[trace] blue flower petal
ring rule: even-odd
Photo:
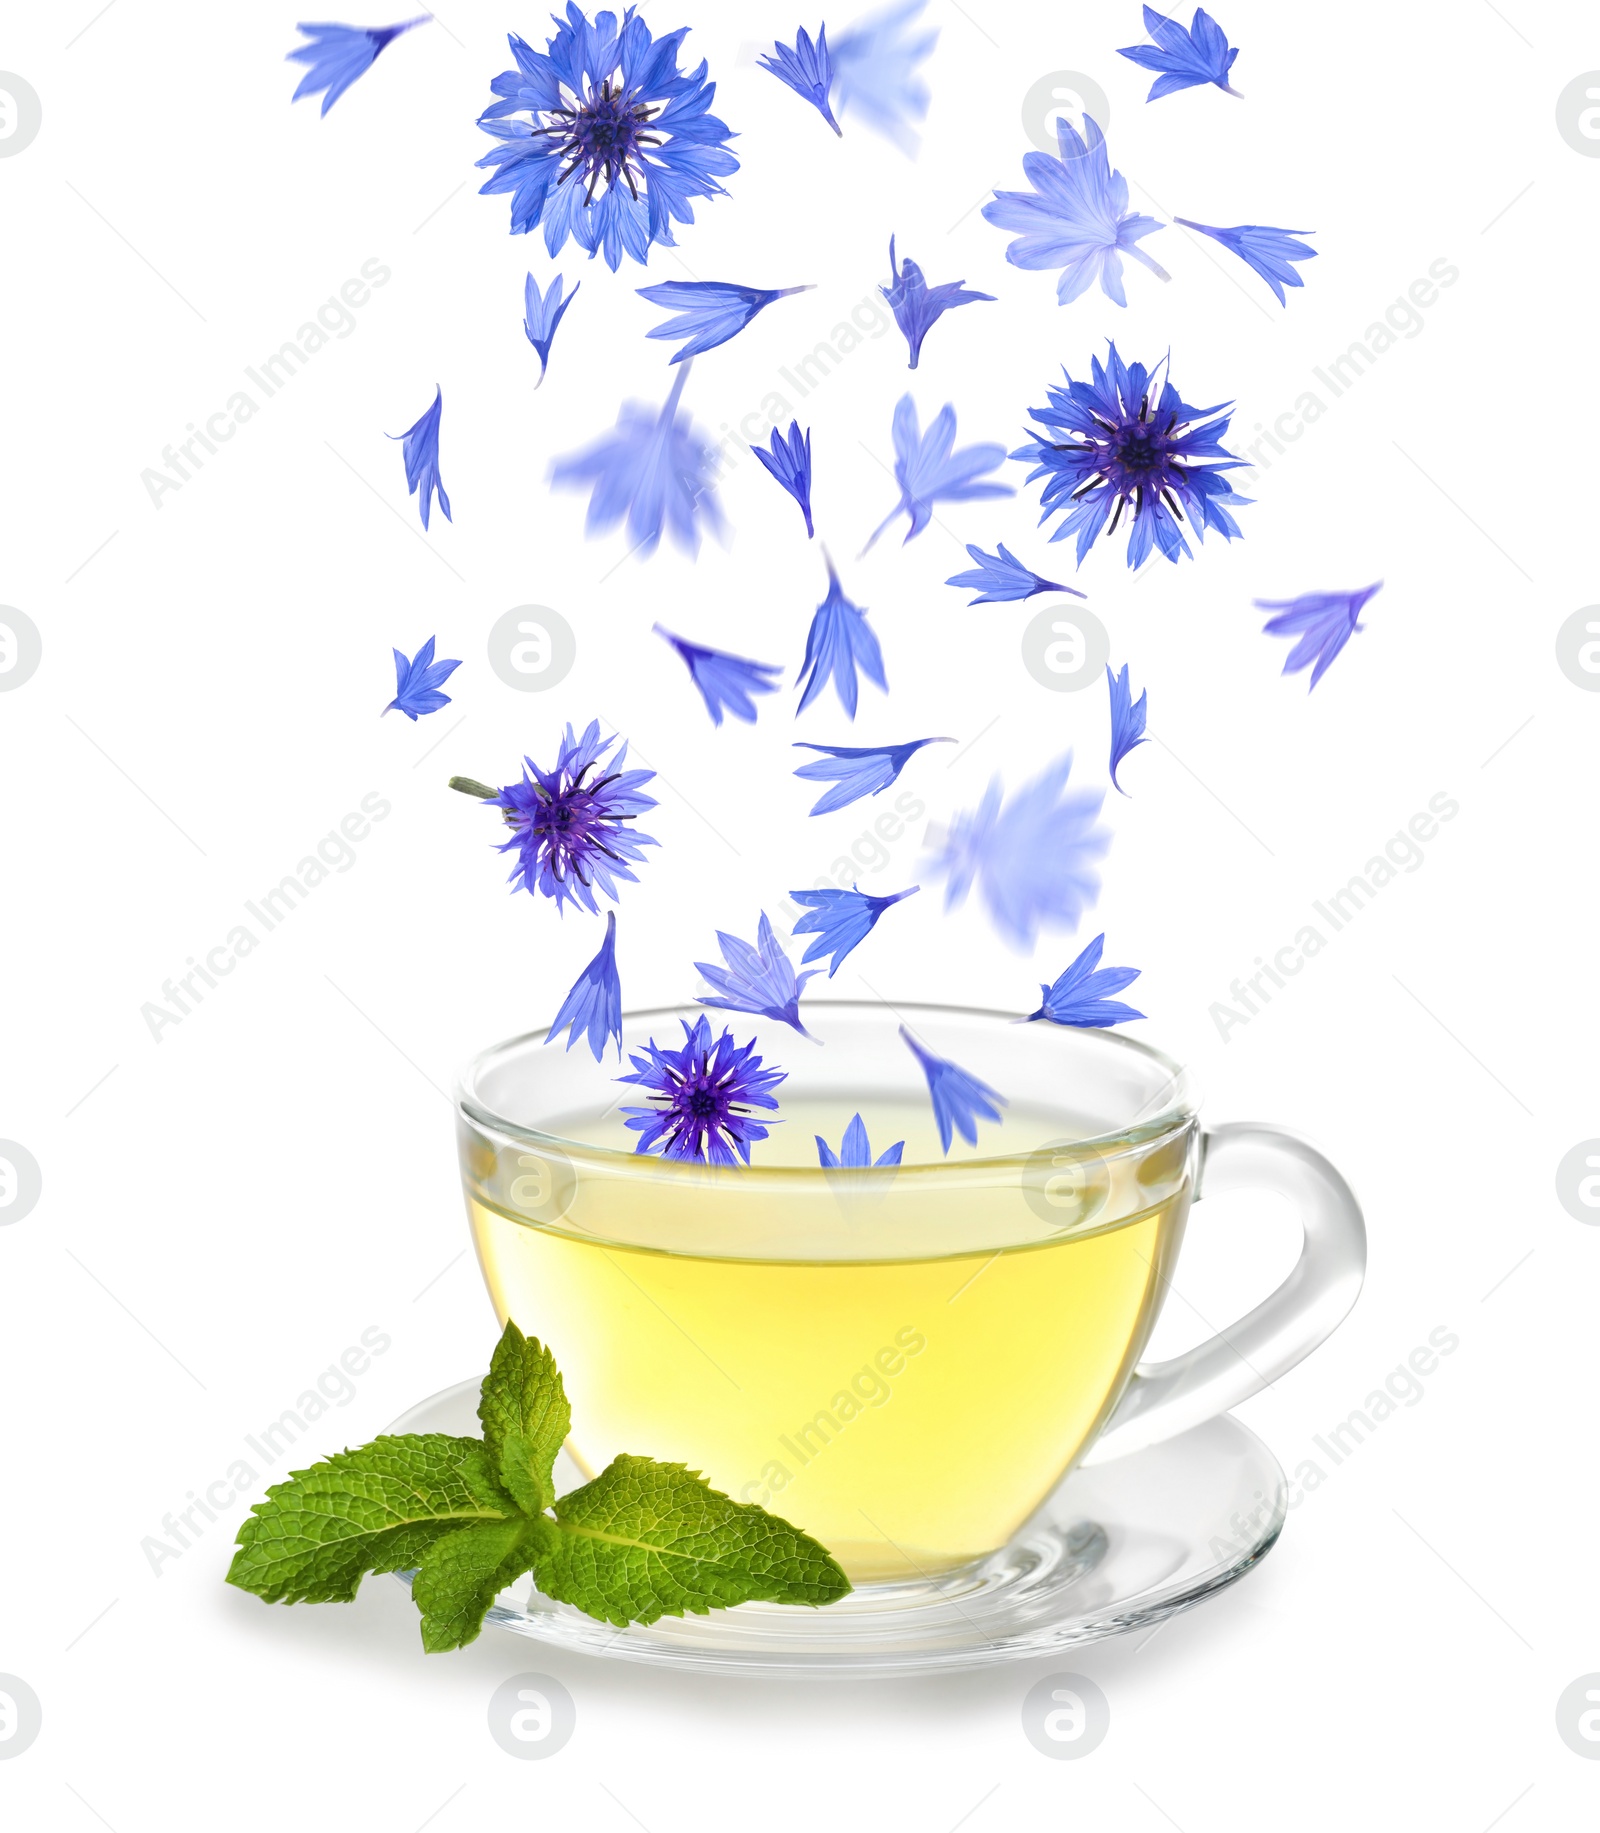
[[[826,26],[822,25],[814,43],[803,27],[798,30],[795,44],[792,48],[777,40],[772,54],[764,54],[757,60],[760,66],[774,75],[814,106],[837,135],[843,133],[830,105],[829,92],[835,79],[833,62],[826,40]]]
[[[754,723],[758,714],[751,695],[774,693],[782,673],[781,665],[762,664],[689,642],[657,624],[652,628],[673,646],[686,664],[715,724],[721,726],[725,710],[746,723]]]
[[[833,66],[832,100],[839,115],[859,117],[868,128],[895,143],[905,154],[914,155],[921,139],[915,125],[925,118],[931,97],[919,67],[937,43],[938,31],[913,31],[925,8],[927,0],[900,0],[856,22],[835,40],[830,52]]]
[[[852,719],[855,715],[858,701],[857,668],[881,689],[887,691],[881,648],[863,607],[857,607],[844,596],[836,570],[825,552],[829,576],[829,593],[814,615],[798,680],[805,685],[796,713],[803,712],[832,678],[841,704]]]
[[[952,577],[945,582],[950,586],[978,591],[978,596],[969,601],[969,608],[981,603],[1024,600],[1039,593],[1051,591],[1086,597],[1083,592],[1046,579],[1027,568],[1001,543],[993,557],[976,545],[968,543],[966,552],[978,564],[975,568]]]
[[[869,550],[891,521],[903,511],[911,518],[904,543],[921,533],[931,520],[935,503],[1014,495],[1013,485],[976,481],[1005,460],[1005,446],[989,441],[955,451],[956,417],[954,407],[947,404],[930,424],[926,434],[921,433],[916,405],[908,392],[897,405],[891,426],[896,453],[895,476],[901,490],[900,500],[873,533],[862,552]]]
[[[1248,265],[1269,285],[1282,306],[1286,304],[1285,286],[1302,287],[1305,283],[1292,264],[1297,261],[1316,257],[1318,251],[1296,238],[1315,231],[1295,231],[1259,225],[1242,225],[1229,228],[1213,227],[1176,216],[1174,221],[1215,239]]]
[[[563,298],[564,277],[557,273],[543,297],[531,271],[525,281],[525,334],[539,355],[541,366],[540,387],[547,371],[550,347],[561,319],[581,288],[581,283]]]
[[[450,703],[450,697],[437,690],[461,664],[459,659],[434,661],[435,638],[430,636],[412,659],[408,660],[400,649],[392,650],[396,672],[396,696],[383,711],[400,710],[415,722],[419,716],[435,712]]]
[[[750,448],[768,473],[796,500],[803,514],[809,539],[814,536],[810,497],[812,462],[810,428],[802,437],[797,420],[793,420],[787,437],[774,427],[769,450],[758,447]]]
[[[814,1136],[823,1169],[856,1169],[893,1167],[901,1164],[904,1148],[904,1140],[889,1146],[874,1162],[866,1126],[858,1112],[845,1130],[837,1153],[820,1134]]]
[[[302,62],[308,67],[290,101],[325,91],[320,115],[325,116],[335,101],[370,67],[380,53],[398,36],[431,20],[432,15],[424,15],[390,27],[364,28],[332,23],[297,24],[296,28],[309,42],[286,53],[286,60]]]
[[[1111,725],[1110,758],[1109,772],[1112,783],[1120,792],[1126,794],[1117,779],[1117,770],[1122,760],[1136,747],[1147,742],[1145,735],[1147,690],[1142,691],[1137,702],[1132,702],[1128,667],[1125,663],[1119,675],[1114,676],[1108,664],[1106,670],[1109,688]]]
[[[422,524],[425,530],[429,527],[431,500],[435,495],[447,519],[453,520],[449,500],[441,481],[439,465],[439,437],[442,412],[442,389],[436,384],[436,400],[403,435],[387,437],[402,439],[409,495],[418,496]]]
[[[947,1154],[955,1131],[970,1145],[976,1145],[978,1119],[1001,1121],[1000,1108],[1008,1104],[1006,1098],[952,1061],[939,1057],[919,1044],[903,1024],[899,1034],[921,1064],[927,1080],[943,1151]]]
[[[816,976],[817,969],[796,974],[764,911],[759,918],[757,942],[754,947],[722,931],[716,933],[726,966],[721,968],[702,962],[694,963],[698,972],[706,979],[714,996],[700,996],[701,1005],[754,1014],[784,1022],[807,1036],[798,1011],[799,1000],[808,980]]]
[[[1226,80],[1239,51],[1230,47],[1221,27],[1201,8],[1196,11],[1189,29],[1145,4],[1142,15],[1153,45],[1120,48],[1118,52],[1143,68],[1160,73],[1147,96],[1148,103],[1191,86],[1212,83],[1233,97],[1240,94]]]
[[[848,954],[866,938],[886,910],[921,889],[916,885],[900,893],[879,897],[852,889],[821,889],[790,892],[794,902],[807,908],[806,913],[793,927],[793,935],[815,934],[801,960],[805,963],[832,954],[829,975],[831,979]]]
[[[1366,628],[1358,622],[1361,611],[1382,586],[1381,580],[1359,591],[1312,593],[1287,601],[1254,601],[1258,609],[1278,612],[1264,627],[1264,634],[1297,636],[1298,640],[1286,660],[1282,673],[1301,672],[1315,661],[1309,687],[1313,689],[1356,630]]]
[[[597,955],[584,969],[566,997],[544,1041],[552,1042],[564,1026],[568,1027],[567,1048],[569,1052],[580,1034],[584,1034],[596,1061],[601,1062],[607,1042],[614,1039],[621,1058],[621,990],[615,962],[616,912],[608,911],[605,938]]]
[[[677,314],[646,334],[650,339],[688,339],[670,360],[674,365],[723,344],[744,329],[755,315],[775,300],[812,289],[810,285],[769,290],[757,289],[729,283],[695,282],[666,282],[637,290],[640,296]]]
[[[1099,968],[1105,938],[1103,932],[1084,948],[1052,985],[1041,985],[1042,1003],[1038,1011],[1028,1016],[1030,1020],[1045,1019],[1058,1024],[1084,1028],[1104,1028],[1146,1016],[1139,1011],[1107,996],[1121,991],[1139,976],[1140,970],[1121,968]]]
[[[944,283],[930,289],[918,264],[908,257],[896,266],[895,239],[892,235],[890,245],[891,285],[879,289],[890,306],[896,321],[907,341],[910,353],[909,368],[916,370],[924,337],[945,311],[970,302],[994,302],[994,296],[966,290],[963,281]]]
[[[826,792],[809,811],[812,816],[834,812],[866,796],[878,794],[895,782],[911,757],[926,744],[955,741],[947,738],[927,738],[887,747],[840,747],[802,742],[795,748],[808,748],[825,754],[824,758],[798,767],[793,774],[802,779],[835,783],[835,787]]]

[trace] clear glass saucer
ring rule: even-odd
[[[620,1630],[545,1598],[525,1578],[499,1595],[487,1619],[515,1632],[581,1652],[671,1667],[740,1674],[894,1676],[974,1668],[1028,1658],[1153,1625],[1234,1583],[1270,1550],[1282,1529],[1286,1508],[1285,1476],[1271,1452],[1247,1429],[1226,1414],[1141,1451],[1069,1475],[1008,1547],[969,1569],[925,1581],[868,1586],[821,1610],[758,1603]],[[388,1430],[478,1436],[476,1379],[450,1388],[405,1413]],[[585,1480],[563,1453],[555,1473],[560,1492]]]

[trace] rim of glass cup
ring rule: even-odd
[[[475,1126],[605,1167],[618,1174],[702,1180],[709,1168],[701,1162],[677,1160],[546,1131],[502,1116],[476,1096],[475,1079],[482,1065],[525,1046],[542,1045],[551,1034],[548,1026],[511,1037],[482,1049],[456,1072],[452,1099],[459,1115]],[[1092,1035],[1097,1047],[1129,1052],[1164,1071],[1160,1103],[1148,1102],[1149,1118],[1141,1112],[1112,1129],[1071,1142],[1075,1148],[1107,1160],[1135,1152],[1147,1152],[1195,1123],[1200,1096],[1192,1071],[1153,1046],[1106,1028],[1053,1027],[1073,1034],[1080,1041]],[[900,1016],[906,1014],[989,1020],[1009,1026],[1024,1022],[1017,1014],[985,1008],[903,1002],[890,1009],[881,1002],[856,1000],[808,1000],[808,1011]],[[865,1167],[852,1173],[852,1178],[905,1177],[916,1173],[965,1176],[1025,1164],[1036,1148],[977,1157],[914,1163],[898,1167]],[[734,1166],[739,1178],[824,1181],[827,1173],[819,1166],[763,1165]],[[678,1004],[622,1013],[622,1025],[681,1018],[695,1007]]]

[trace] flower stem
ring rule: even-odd
[[[470,777],[453,776],[447,785],[453,790],[480,799],[496,800],[499,793],[497,789],[485,785]]]

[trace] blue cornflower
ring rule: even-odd
[[[735,1164],[735,1153],[748,1166],[751,1144],[769,1137],[769,1128],[751,1116],[750,1109],[776,1110],[778,1104],[770,1091],[787,1076],[785,1071],[762,1068],[762,1058],[754,1053],[755,1039],[740,1048],[726,1028],[714,1043],[708,1019],[702,1013],[692,1026],[682,1020],[686,1041],[679,1050],[663,1049],[650,1039],[643,1053],[629,1052],[635,1071],[617,1079],[644,1087],[653,1105],[622,1108],[629,1129],[641,1132],[634,1151],[644,1154],[660,1143],[663,1157],[727,1166]]]
[[[838,1153],[819,1135],[815,1135],[820,1164],[825,1169],[860,1169],[898,1166],[902,1160],[904,1141],[895,1142],[874,1161],[867,1130],[861,1116],[858,1112],[845,1129]]]
[[[1101,883],[1096,863],[1109,846],[1110,834],[1098,821],[1104,791],[1067,790],[1073,755],[1068,751],[1002,806],[1002,784],[996,776],[976,809],[958,814],[947,829],[931,829],[928,843],[936,850],[929,869],[947,880],[945,906],[947,910],[962,902],[977,881],[995,926],[1013,947],[1031,950],[1040,929],[1075,930],[1085,909],[1096,901]]]
[[[799,1000],[808,980],[821,970],[796,973],[763,910],[759,920],[756,947],[724,932],[716,932],[726,969],[697,961],[694,966],[709,984],[715,997],[702,995],[699,1002],[707,1006],[763,1016],[786,1023],[807,1036],[798,1012]]]
[[[1188,29],[1145,4],[1143,10],[1144,24],[1155,45],[1119,48],[1119,53],[1145,69],[1161,73],[1147,94],[1147,103],[1192,86],[1212,83],[1231,96],[1240,95],[1226,80],[1239,51],[1230,47],[1223,31],[1203,9],[1197,9]]]
[[[981,213],[993,226],[1022,232],[1007,247],[1007,261],[1025,269],[1062,268],[1056,291],[1062,305],[1076,299],[1098,279],[1104,293],[1119,305],[1127,305],[1121,277],[1121,256],[1127,254],[1166,281],[1171,276],[1137,245],[1138,240],[1163,226],[1157,219],[1128,210],[1128,186],[1121,174],[1111,170],[1100,126],[1086,115],[1082,139],[1065,119],[1058,119],[1059,157],[1036,150],[1024,156],[1024,173],[1034,188],[1031,192],[998,192]]]
[[[699,552],[701,520],[720,538],[726,526],[714,488],[719,458],[708,438],[678,406],[691,366],[687,363],[678,373],[667,400],[659,411],[639,402],[627,401],[619,410],[616,427],[582,451],[556,461],[550,473],[555,488],[592,488],[585,526],[588,536],[608,532],[626,517],[632,552],[653,555],[665,526],[677,546],[692,554]]]
[[[429,527],[431,500],[435,494],[447,520],[453,520],[449,500],[440,478],[438,445],[442,408],[442,389],[436,383],[436,400],[403,435],[387,437],[402,439],[409,495],[418,496],[422,524],[425,530]]]
[[[1085,1028],[1106,1028],[1126,1021],[1142,1019],[1145,1015],[1120,1001],[1106,997],[1125,989],[1142,971],[1128,968],[1099,968],[1105,938],[1103,932],[1084,948],[1052,985],[1041,984],[1042,1003],[1040,1009],[1027,1017],[1031,1020],[1045,1019],[1061,1025]]]
[[[621,988],[615,962],[616,919],[614,911],[607,911],[606,935],[599,951],[571,987],[544,1041],[554,1041],[564,1026],[568,1027],[567,1048],[568,1052],[583,1032],[597,1062],[602,1060],[607,1041],[615,1039],[620,1060],[621,1048]]]
[[[677,650],[702,696],[715,725],[721,726],[725,710],[744,722],[754,723],[758,714],[750,696],[776,692],[782,666],[762,664],[689,642],[657,624],[652,628]]]
[[[286,61],[299,61],[309,66],[290,100],[325,91],[321,112],[324,117],[336,100],[371,67],[376,58],[396,37],[430,20],[432,15],[423,15],[392,27],[364,28],[331,23],[298,23],[295,29],[310,41],[286,53]]]
[[[909,155],[915,153],[920,137],[912,123],[921,121],[927,113],[931,92],[917,69],[937,43],[938,31],[914,32],[909,30],[925,10],[926,0],[902,0],[856,22],[834,41],[831,51],[834,74],[831,94],[839,114],[857,113],[867,127],[892,141]]]
[[[896,321],[907,341],[910,353],[909,369],[917,369],[921,346],[927,333],[946,310],[972,302],[994,302],[994,296],[965,290],[963,281],[946,283],[930,288],[918,264],[909,258],[896,265],[895,238],[891,235],[890,254],[892,285],[878,289],[890,306]]]
[[[774,427],[770,451],[757,447],[750,448],[766,470],[798,502],[804,516],[809,540],[814,534],[810,498],[812,462],[810,428],[802,437],[797,420],[793,420],[787,437]]]
[[[951,404],[942,408],[923,436],[915,404],[909,393],[901,397],[894,414],[892,430],[896,453],[895,476],[901,490],[900,500],[873,533],[862,552],[867,551],[898,514],[906,511],[911,521],[903,542],[921,533],[931,519],[937,501],[966,501],[1015,494],[1013,485],[974,481],[1003,461],[1006,449],[998,442],[982,442],[955,452],[956,414]]]
[[[729,283],[692,281],[662,283],[637,290],[640,296],[677,314],[647,333],[648,338],[668,340],[686,336],[689,340],[669,360],[677,364],[725,343],[744,329],[755,315],[777,299],[813,289],[811,285],[765,290]]]
[[[829,576],[829,592],[815,612],[808,634],[806,650],[797,682],[805,683],[796,716],[808,706],[832,677],[841,704],[851,719],[855,717],[858,698],[857,667],[882,690],[888,691],[879,640],[867,621],[866,608],[856,606],[844,596],[836,570],[825,552]]]
[[[820,26],[814,44],[803,27],[798,30],[795,46],[791,47],[775,41],[773,53],[759,56],[758,63],[814,106],[837,135],[843,134],[830,105],[829,92],[834,80],[833,62],[827,45],[825,24]]]
[[[1219,443],[1231,420],[1231,403],[1200,409],[1186,405],[1167,376],[1155,397],[1155,376],[1140,364],[1124,365],[1112,342],[1107,366],[1093,358],[1090,381],[1067,380],[1067,388],[1049,387],[1049,406],[1029,411],[1043,425],[1011,457],[1034,462],[1027,481],[1046,476],[1040,522],[1059,511],[1064,515],[1051,540],[1077,532],[1077,559],[1080,564],[1110,518],[1110,534],[1131,504],[1128,566],[1140,566],[1155,546],[1171,561],[1192,553],[1179,527],[1185,513],[1200,538],[1211,527],[1230,539],[1242,533],[1226,507],[1250,501],[1233,492],[1223,473],[1242,464]]]
[[[794,902],[807,907],[805,915],[793,926],[793,935],[815,934],[802,958],[802,964],[832,954],[829,976],[836,974],[844,959],[864,940],[887,909],[921,889],[916,885],[900,893],[879,897],[856,890],[824,889],[790,892]]]
[[[400,710],[415,722],[419,716],[435,712],[451,702],[451,697],[438,690],[460,664],[460,659],[435,661],[435,638],[430,636],[412,659],[408,660],[402,651],[393,649],[396,677],[396,696],[383,711]]]
[[[512,193],[511,232],[525,233],[542,224],[548,252],[556,255],[570,234],[592,257],[601,250],[614,272],[624,253],[643,265],[653,244],[674,245],[673,224],[693,222],[692,199],[726,194],[719,180],[737,169],[726,124],[707,111],[716,93],[704,61],[691,73],[680,72],[676,59],[687,27],[656,38],[631,6],[619,26],[615,13],[598,12],[592,24],[571,0],[543,54],[512,33],[509,42],[517,68],[498,74],[491,86],[496,99],[479,118],[479,126],[500,141],[477,165],[494,169],[480,194]]]
[[[581,283],[563,298],[564,279],[560,274],[556,275],[542,298],[538,284],[530,271],[525,282],[525,334],[539,355],[541,366],[540,387],[547,371],[550,347],[561,319],[581,288]]]
[[[1086,597],[1083,592],[1043,578],[1026,567],[1001,543],[996,556],[991,556],[978,546],[968,543],[966,552],[978,564],[974,569],[949,578],[945,583],[953,587],[976,589],[980,594],[969,602],[969,607],[982,603],[1024,600],[1041,592],[1051,591]]]
[[[1285,663],[1282,673],[1301,672],[1316,659],[1309,686],[1313,689],[1355,631],[1366,627],[1357,621],[1365,605],[1382,587],[1380,581],[1358,591],[1305,594],[1288,601],[1254,601],[1258,609],[1278,612],[1264,627],[1264,634],[1299,636]]]
[[[1106,670],[1109,689],[1111,734],[1109,772],[1112,783],[1120,792],[1125,794],[1117,780],[1117,770],[1122,760],[1135,748],[1149,741],[1145,738],[1147,690],[1142,690],[1137,702],[1132,702],[1128,665],[1124,665],[1119,674],[1114,676],[1108,664]]]
[[[825,792],[808,812],[813,816],[831,813],[869,795],[876,795],[894,783],[912,756],[924,746],[938,742],[955,742],[948,738],[928,738],[888,747],[842,747],[800,742],[795,748],[809,748],[825,754],[824,758],[797,768],[794,774],[801,779],[835,783],[835,787]]]
[[[899,1033],[921,1064],[927,1080],[943,1151],[948,1154],[954,1130],[970,1145],[976,1145],[978,1119],[1000,1121],[1000,1107],[1008,1104],[1005,1097],[951,1061],[939,1057],[919,1044],[903,1024]]]
[[[1296,238],[1316,231],[1295,231],[1259,225],[1242,225],[1229,228],[1212,227],[1178,216],[1174,221],[1215,239],[1253,269],[1271,288],[1282,305],[1286,305],[1285,286],[1301,287],[1305,284],[1292,262],[1316,257],[1318,251]]]
[[[617,737],[601,740],[598,721],[592,721],[579,739],[567,725],[555,765],[545,772],[526,757],[522,781],[504,786],[491,800],[502,811],[512,836],[497,849],[517,855],[509,881],[514,888],[553,899],[561,911],[568,902],[597,914],[594,887],[614,902],[619,898],[615,880],[637,881],[628,864],[642,860],[644,847],[658,843],[630,825],[639,814],[658,804],[641,789],[655,774],[649,770],[625,770],[626,742],[613,758],[606,758]]]

